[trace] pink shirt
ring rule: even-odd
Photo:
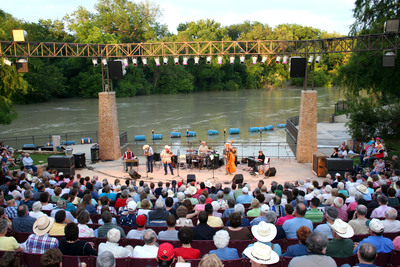
[[[385,213],[388,208],[388,206],[386,205],[382,205],[378,207],[373,210],[371,214],[371,218],[385,218]]]
[[[289,220],[294,218],[294,216],[292,215],[286,215],[286,216],[278,218],[277,222],[276,223],[277,226],[282,226],[286,220]]]

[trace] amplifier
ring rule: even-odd
[[[315,175],[319,177],[323,177],[326,176],[326,158],[325,154],[319,152],[315,152],[314,154],[313,152],[312,170]]]
[[[61,172],[63,172],[64,176],[67,174],[69,174],[71,177],[75,175],[75,167],[65,168],[59,167],[55,168],[57,167],[51,167],[49,168],[56,169],[58,173]]]
[[[84,168],[86,165],[86,160],[85,153],[75,153],[77,154],[73,154],[74,158],[75,168]]]
[[[196,176],[193,174],[188,174],[187,177],[187,182],[188,186],[191,182],[196,182]]]
[[[326,168],[328,172],[331,171],[353,171],[353,161],[352,159],[344,158],[327,158],[326,163]]]
[[[236,184],[242,184],[244,179],[243,174],[236,174],[233,178],[232,182]]]
[[[48,166],[51,168],[66,168],[75,167],[75,161],[74,156],[70,155],[63,156],[59,155],[56,155],[48,157]]]

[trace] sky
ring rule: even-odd
[[[299,24],[303,26],[311,26],[332,33],[334,32],[347,35],[349,31],[349,26],[353,23],[352,10],[354,6],[354,0],[247,0],[157,0],[149,0],[158,4],[163,12],[163,16],[158,21],[167,25],[171,33],[176,33],[177,26],[181,23],[203,19],[213,19],[223,25],[237,24],[247,20],[252,21],[258,21],[273,27],[285,23],[292,23]],[[82,6],[91,11],[94,11],[94,6],[97,0],[19,0],[12,1],[8,0],[0,0],[0,9],[1,9],[19,19],[31,22],[38,22],[39,19],[61,19],[64,15],[69,14],[76,10],[78,6]]]

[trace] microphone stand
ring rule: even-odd
[[[172,177],[174,178],[183,178],[179,175],[180,163],[180,150],[178,149],[177,161],[178,165],[177,170],[177,176]]]

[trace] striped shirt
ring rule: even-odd
[[[13,218],[17,217],[17,207],[15,206],[9,206],[11,207],[6,207],[4,211],[8,218]]]
[[[50,235],[46,233],[45,235],[39,236],[35,234],[31,234],[28,238],[26,242],[26,248],[25,252],[38,254],[42,254],[46,252],[46,250],[56,248],[54,249],[58,249],[59,243],[57,239],[58,238],[50,237]]]

